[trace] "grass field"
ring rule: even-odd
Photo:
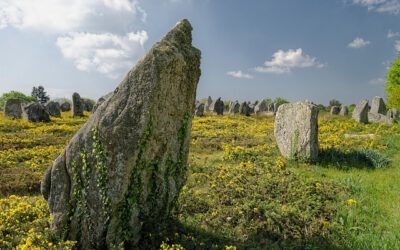
[[[319,121],[320,160],[312,163],[300,163],[283,159],[280,155],[273,134],[274,118],[263,118],[236,116],[210,116],[194,118],[187,181],[181,192],[175,212],[172,217],[169,230],[158,237],[163,240],[160,249],[378,249],[400,249],[400,163],[400,125],[362,124],[353,122],[350,118],[321,114]],[[74,242],[58,241],[49,230],[49,214],[45,201],[39,194],[39,182],[44,171],[61,151],[86,119],[73,119],[65,112],[61,118],[47,124],[37,124],[5,119],[0,114],[0,249],[67,249],[73,247]],[[352,136],[347,138],[345,134],[359,135],[374,134],[373,138]]]

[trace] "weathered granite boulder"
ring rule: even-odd
[[[205,104],[203,103],[198,103],[197,105],[196,103],[195,111],[195,115],[199,117],[205,116],[204,115],[204,110]]]
[[[64,151],[47,171],[42,182],[41,190],[48,203],[52,217],[51,226],[55,233],[65,239],[76,240],[80,249],[109,249],[120,247],[127,249],[139,249],[138,242],[146,236],[160,234],[171,211],[176,202],[179,191],[184,184],[190,140],[191,119],[193,114],[197,86],[200,75],[200,51],[192,46],[191,25],[186,19],[176,25],[162,40],[154,45],[150,50],[127,75],[114,92],[90,117],[86,124],[78,131]]]
[[[390,118],[395,120],[399,120],[399,115],[397,110],[398,109],[392,108],[388,110],[387,113],[387,118]]]
[[[341,106],[340,111],[339,115],[340,114],[342,116],[347,116],[349,113],[348,107],[346,106]]]
[[[340,107],[338,106],[332,106],[330,112],[331,115],[339,115],[340,111]]]
[[[306,161],[312,161],[317,159],[319,147],[318,144],[318,107],[309,101],[303,101],[301,102],[285,104],[280,106],[276,115],[274,133],[280,151],[283,157]]]
[[[4,113],[5,116],[8,117],[16,119],[21,119],[23,114],[23,108],[26,103],[23,100],[14,98],[16,99],[8,99],[5,104]]]
[[[95,101],[92,100],[88,98],[81,98],[82,104],[83,102],[83,107],[84,111],[91,112],[92,112],[95,104]]]
[[[71,110],[71,104],[68,102],[63,102],[60,107],[60,108],[62,112],[66,112]]]
[[[224,109],[224,103],[221,99],[221,97],[218,98],[218,99],[213,102],[213,104],[211,104],[210,109],[214,114],[219,115],[223,115]]]
[[[240,105],[238,101],[234,101],[236,102],[232,102],[229,109],[229,114],[231,114],[231,115],[239,113],[240,109]]]
[[[376,113],[368,112],[368,120],[369,122],[378,123],[386,123],[390,125],[393,124],[393,118],[389,118],[388,116],[378,113]]]
[[[368,123],[368,110],[369,108],[367,99],[362,99],[356,106],[353,112],[352,116],[357,122]]]
[[[48,111],[45,106],[38,102],[33,103],[29,104],[23,108],[23,114],[22,116],[24,120],[34,122],[50,122],[50,115]]]
[[[81,98],[79,94],[77,93],[73,93],[72,98],[72,113],[73,117],[83,117],[84,115],[84,109],[85,111],[84,103]]]
[[[61,108],[59,103],[57,102],[51,101],[47,103],[46,106],[45,106],[48,112],[51,116],[57,117],[61,117]]]
[[[373,99],[371,104],[371,108],[369,112],[375,114],[381,114],[386,115],[386,106],[384,102],[383,98],[379,97],[380,96],[375,96]]]
[[[99,106],[109,98],[112,96],[113,92],[111,92],[99,98],[95,105],[94,106],[92,110],[92,112],[95,112]]]
[[[249,106],[248,108],[248,104],[247,102],[243,102],[242,104],[241,102],[239,109],[239,113],[242,115],[249,116],[251,115],[250,110]]]
[[[267,105],[265,100],[260,101],[262,102],[257,103],[257,104],[254,109],[254,111],[256,115],[260,115],[266,112],[267,110]]]

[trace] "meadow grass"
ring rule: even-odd
[[[300,163],[283,159],[280,155],[273,135],[274,119],[270,117],[217,116],[195,117],[193,121],[187,183],[182,189],[168,231],[157,236],[156,245],[163,249],[379,249],[400,249],[400,194],[400,154],[400,128],[398,124],[391,126],[379,124],[362,124],[354,122],[348,117],[332,116],[322,113],[319,120],[320,159],[313,163]],[[44,171],[64,148],[73,135],[85,122],[87,118],[72,119],[69,114],[63,113],[62,117],[50,123],[32,123],[6,119],[0,116],[0,249],[60,249],[73,247],[74,243],[61,241],[55,238],[49,230],[49,213],[44,200],[38,193],[40,180]],[[345,137],[344,134],[374,134],[374,137]]]

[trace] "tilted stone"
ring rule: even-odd
[[[59,103],[57,102],[51,101],[46,104],[46,108],[48,112],[51,116],[57,117],[61,117],[61,108]]]
[[[368,123],[368,110],[369,108],[367,99],[363,99],[357,104],[352,114],[353,119],[357,121],[357,122]]]
[[[347,116],[349,113],[348,107],[346,106],[341,106],[340,111],[340,113],[339,114],[343,116]]]
[[[61,104],[60,108],[62,112],[66,112],[71,110],[71,104],[69,102],[65,102]]]
[[[231,114],[231,115],[239,113],[240,109],[240,105],[238,101],[234,101],[236,102],[232,102],[229,109],[229,114]]]
[[[50,118],[48,110],[42,104],[38,102],[33,103],[29,104],[23,108],[23,119],[27,121],[36,122],[47,122],[51,121]]]
[[[375,96],[372,101],[371,106],[370,112],[374,114],[381,114],[386,115],[386,106],[384,102],[383,98],[379,97],[380,96]]]
[[[73,93],[72,98],[72,113],[73,117],[83,117],[84,115],[84,108],[85,110],[84,104],[79,94],[77,93]]]
[[[139,248],[138,243],[145,236],[160,234],[171,211],[176,202],[179,191],[184,184],[190,140],[191,121],[194,107],[197,86],[200,75],[200,51],[192,46],[191,25],[186,19],[176,25],[160,42],[156,43],[129,73],[110,97],[93,113],[85,124],[77,133],[63,152],[46,172],[42,183],[41,190],[48,203],[52,217],[51,228],[59,236],[65,239],[76,240],[80,249],[109,249],[121,246],[127,249]]]
[[[274,132],[278,147],[281,153],[284,157],[307,161],[317,160],[319,147],[318,144],[318,110],[317,106],[310,102],[306,101],[301,102],[291,103],[280,106],[276,115]]]
[[[197,105],[196,103],[195,114],[196,116],[200,117],[204,116],[204,108],[205,104],[203,103],[198,103]]]
[[[242,115],[249,116],[251,115],[250,110],[250,109],[247,102],[243,102],[242,104],[241,102],[239,109],[239,113]]]

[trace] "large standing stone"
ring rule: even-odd
[[[33,103],[32,103],[23,108],[24,110],[23,115],[23,119],[27,121],[36,122],[49,122],[50,120],[49,112],[47,110],[41,103],[37,102]]]
[[[60,108],[62,112],[66,112],[71,110],[71,104],[68,102],[63,102],[60,107]]]
[[[61,111],[60,104],[57,102],[51,101],[46,104],[46,108],[48,112],[51,116],[57,117],[61,117]]]
[[[64,151],[47,171],[43,180],[41,190],[48,203],[52,215],[51,228],[66,239],[78,241],[78,249],[108,249],[119,246],[129,249],[139,248],[138,242],[146,236],[160,234],[175,203],[180,189],[184,184],[190,140],[191,121],[194,108],[197,84],[200,76],[200,51],[192,46],[191,25],[186,19],[176,25],[162,40],[154,45],[147,54],[128,74],[111,96],[92,114],[87,122],[78,132]]]
[[[386,115],[386,106],[384,102],[383,98],[379,97],[380,96],[375,96],[372,101],[371,106],[370,112],[374,114],[381,114]]]
[[[277,143],[281,153],[284,157],[307,161],[317,160],[319,147],[318,144],[318,107],[312,103],[307,101],[303,101],[301,102],[285,104],[280,106],[276,115],[274,132]]]
[[[331,115],[338,115],[340,112],[340,107],[338,106],[332,106],[330,112]]]
[[[204,116],[204,108],[205,104],[203,103],[200,103],[196,104],[195,110],[195,114],[197,117],[201,117]]]
[[[362,99],[356,106],[353,112],[352,116],[357,122],[368,123],[368,100],[366,99]]]
[[[109,98],[112,96],[113,92],[111,92],[99,98],[95,105],[94,106],[92,112],[95,112],[99,106]]]
[[[77,93],[73,93],[72,98],[72,113],[73,117],[83,117],[84,115],[84,108],[85,110],[84,104],[79,94]]]
[[[249,116],[251,115],[250,110],[250,109],[247,102],[243,102],[242,104],[241,102],[239,109],[239,113],[242,115]]]
[[[349,113],[348,107],[346,106],[341,106],[340,111],[339,115],[340,114],[342,116],[347,116]]]
[[[240,109],[240,105],[238,101],[234,101],[236,102],[232,102],[229,109],[229,114],[231,114],[231,115],[239,113]]]
[[[17,119],[21,119],[23,114],[23,107],[25,103],[23,100],[19,99],[8,99],[5,104],[4,115],[11,118]]]
[[[211,111],[213,111],[213,113],[219,115],[223,115],[224,109],[224,103],[221,99],[221,97],[219,97],[211,106]]]

